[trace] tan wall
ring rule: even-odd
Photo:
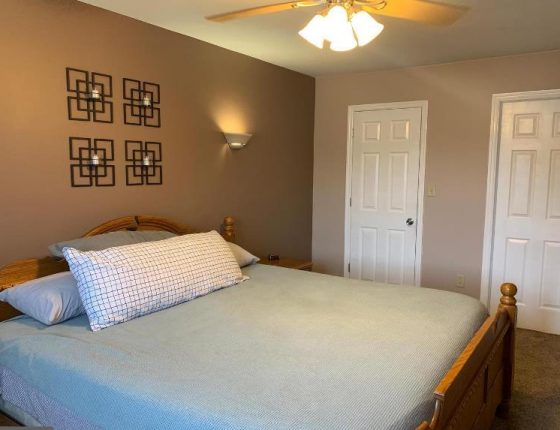
[[[437,197],[425,197],[424,243],[421,285],[464,292],[479,297],[491,105],[492,94],[510,92],[560,88],[560,51],[550,52],[423,67],[355,74],[324,76],[316,79],[313,234],[313,257],[316,270],[334,274],[343,274],[344,240],[344,211],[347,111],[348,105],[417,100],[429,100],[427,148],[426,184],[436,184]],[[466,276],[465,290],[455,288],[455,276],[460,273]]]
[[[128,214],[158,214],[201,228],[217,228],[228,213],[238,219],[239,242],[257,255],[272,252],[301,258],[310,256],[311,239],[314,79],[168,31],[74,1],[50,0],[3,0],[0,15],[1,66],[0,73],[0,264],[19,258],[47,255],[46,246],[55,241],[72,238],[103,221]],[[65,70],[67,66],[112,74],[115,92],[115,124],[85,123],[67,120]],[[70,188],[68,139],[70,135],[114,138],[116,145],[117,186],[113,188]],[[123,76],[161,83],[162,99],[162,129],[124,125],[121,98]],[[124,171],[124,139],[154,140],[163,142],[164,186],[125,187]],[[236,132],[254,132],[255,136],[244,151],[232,153],[224,143],[221,129]]]

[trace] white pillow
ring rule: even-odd
[[[257,263],[260,259],[247,251],[238,245],[234,243],[228,242],[228,244],[235,257],[236,260],[240,267],[243,267]]]
[[[242,281],[243,275],[228,244],[216,231],[203,233],[180,236],[164,240],[110,248],[104,250],[83,252],[70,248],[64,248],[64,255],[77,282],[80,295],[93,331],[95,331],[182,303],[218,289],[234,285]]]
[[[76,282],[71,273],[67,271],[26,282],[15,287],[9,288],[0,293],[0,300],[8,303],[21,312],[33,318],[46,325],[53,325],[85,313],[78,291]]]

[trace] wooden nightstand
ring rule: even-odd
[[[311,271],[313,264],[311,261],[294,259],[292,258],[284,258],[282,257],[278,259],[274,260],[269,260],[266,256],[260,259],[259,263],[262,264],[276,266],[294,269],[307,271]]]
[[[20,427],[20,424],[17,423],[7,416],[0,412],[0,427]]]

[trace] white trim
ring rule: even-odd
[[[512,93],[494,94],[492,98],[492,107],[489,149],[485,220],[483,246],[482,273],[481,278],[480,301],[488,307],[490,306],[491,294],[490,287],[492,284],[491,273],[492,275],[492,262],[495,216],[496,190],[497,185],[496,180],[499,161],[499,147],[501,116],[502,108],[503,104],[510,102],[547,99],[560,98],[560,89],[554,89],[552,90],[544,90]]]
[[[354,113],[362,111],[413,108],[421,108],[420,158],[418,192],[417,236],[416,244],[415,285],[420,286],[423,248],[423,226],[424,196],[425,178],[427,134],[428,100],[418,101],[354,105],[349,106],[348,113],[346,176],[345,209],[345,228],[344,251],[344,261],[343,272],[345,277],[349,276],[348,266],[350,257],[350,207],[352,168],[352,144],[353,138],[352,134]]]

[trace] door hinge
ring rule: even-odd
[[[350,197],[349,202],[349,206],[352,207],[352,197]]]
[[[352,128],[352,139],[355,135],[355,130],[356,129]]]
[[[350,273],[350,263],[348,263],[348,273]]]

